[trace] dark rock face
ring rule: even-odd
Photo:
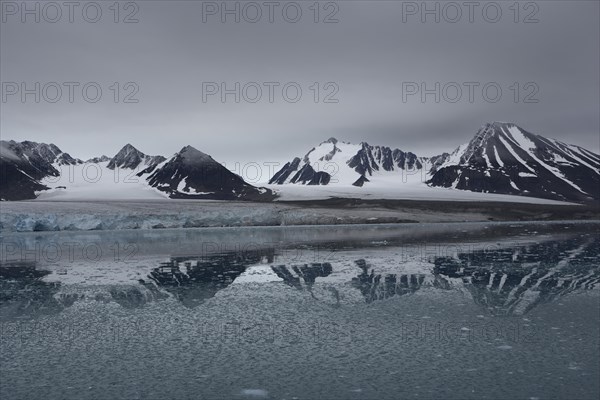
[[[40,180],[49,176],[57,177],[61,174],[52,164],[56,163],[63,165],[72,165],[81,163],[81,160],[74,159],[68,154],[63,152],[53,144],[49,144],[26,141],[22,142],[8,141],[0,141],[0,200],[24,200],[37,198],[35,192],[50,189],[46,186],[41,184]]]
[[[317,172],[316,159],[310,154],[319,148],[318,154],[324,154],[317,161],[337,161],[339,167],[348,167],[357,173],[353,186],[369,186],[370,178],[378,172],[407,170],[426,173],[428,185],[469,191],[528,196],[574,202],[591,202],[600,200],[600,156],[586,149],[530,133],[511,123],[486,123],[468,144],[459,147],[452,153],[445,153],[432,157],[419,157],[413,153],[382,146],[372,146],[364,142],[352,149],[357,153],[344,159],[347,165],[339,164],[340,142],[330,139],[309,151],[303,159],[296,158],[275,174],[269,183],[274,184],[298,183],[312,185],[324,185],[337,183],[336,177],[325,172]]]
[[[329,182],[331,177],[328,173],[321,171],[315,171],[310,164],[305,164],[294,176],[291,181],[291,183],[301,183],[311,185],[327,185]]]
[[[428,183],[433,186],[449,187],[471,191],[521,195],[568,201],[582,202],[600,199],[600,156],[582,148],[532,134],[510,123],[493,123],[484,125],[477,133],[465,149],[454,153],[455,161],[445,161],[438,166]]]
[[[530,133],[511,123],[494,122],[484,125],[469,143],[456,149],[453,153],[446,153],[433,157],[419,157],[413,153],[382,146],[372,146],[364,142],[357,146],[341,142],[331,138],[310,151],[302,158],[298,157],[284,165],[270,180],[272,184],[332,185],[340,182],[359,187],[374,185],[378,173],[409,170],[427,175],[427,185],[479,192],[527,196],[582,203],[600,201],[600,156],[586,149]],[[112,159],[105,156],[94,158],[87,162],[108,162],[107,168],[135,169],[138,176],[147,180],[148,184],[166,193],[172,198],[236,199],[245,200],[271,200],[275,196],[270,190],[250,185],[205,154],[189,146],[168,160],[161,156],[147,156],[128,143]],[[37,192],[50,189],[41,183],[43,178],[60,176],[60,166],[82,164],[81,160],[63,152],[53,144],[31,142],[0,141],[0,200],[17,200],[34,199]],[[327,168],[329,163],[338,169],[334,172]]]
[[[206,154],[190,146],[186,146],[161,167],[153,171],[147,179],[148,183],[153,187],[168,194],[172,198],[195,198],[229,200],[242,200],[265,201],[274,199],[274,194],[268,189],[255,187],[247,183],[239,176],[233,173]]]
[[[370,182],[369,181],[364,175],[360,175],[362,176],[354,182],[353,185],[353,186],[362,187],[366,182]]]
[[[73,165],[82,164],[83,162],[82,160],[73,158],[67,153],[62,153],[56,158],[55,162],[59,164],[60,165]]]
[[[107,168],[142,169],[137,175],[147,180],[148,184],[168,194],[172,198],[190,198],[236,200],[269,201],[276,197],[273,192],[265,188],[258,188],[248,184],[240,177],[227,169],[207,155],[189,146],[185,147],[165,164],[166,158],[159,156],[147,156],[128,143],[111,159],[105,156],[93,158],[87,162],[96,163],[109,161]],[[81,164],[84,162],[63,152],[56,145],[31,142],[2,141],[0,151],[0,200],[19,200],[36,199],[37,192],[50,189],[39,182],[48,177],[60,177],[60,166]]]
[[[331,175],[323,171],[317,171],[308,163],[306,163],[298,170],[301,160],[296,157],[293,161],[285,164],[283,168],[276,173],[268,183],[275,184],[282,184],[286,182],[290,176],[289,183],[298,183],[312,185],[327,185],[331,179]]]
[[[328,172],[320,171],[318,167],[311,165],[309,155],[317,149],[313,147],[301,160],[298,156],[290,162],[286,163],[269,181],[270,184],[283,184],[288,183],[310,185],[328,185],[332,177]],[[341,151],[337,146],[338,141],[334,138],[331,138],[326,141],[321,143],[319,146],[327,144],[333,144],[332,149],[327,153],[320,157],[319,161],[326,163],[334,159],[336,154]]]
[[[107,167],[110,169],[121,168],[134,169],[141,163],[145,156],[145,154],[141,152],[134,147],[130,144],[127,144],[112,158]]]
[[[363,142],[360,146],[359,150],[348,159],[347,165],[357,173],[358,180],[362,176],[371,176],[376,171],[390,171],[410,169],[421,169],[428,160],[427,158],[420,158],[412,153],[383,146],[373,146]],[[296,183],[308,185],[326,185],[333,183],[331,174],[324,171],[318,171],[317,166],[312,166],[309,156],[318,148],[312,148],[301,160],[298,156],[292,161],[285,164],[270,180],[269,184],[277,184]],[[342,152],[339,146],[339,142],[333,137],[318,146],[333,144],[332,149],[317,160],[327,165],[327,162],[337,162],[336,155]],[[361,186],[370,180],[365,179],[355,181],[362,184],[354,186]]]
[[[271,184],[283,184],[288,178],[291,174],[297,171],[300,163],[301,159],[297,157],[291,162],[287,163],[273,176],[269,182]]]
[[[48,187],[39,183],[38,180],[42,178],[41,174],[36,170],[29,172],[37,172],[33,177],[22,170],[19,164],[9,162],[3,159],[0,159],[0,200],[23,200],[34,199],[37,197],[35,192],[49,189]]]
[[[105,155],[101,155],[103,156],[91,158],[86,161],[86,163],[91,163],[98,164],[96,163],[106,162],[111,160],[111,158]]]
[[[410,152],[404,152],[398,149],[394,149],[384,146],[372,146],[366,143],[361,143],[362,147],[355,156],[349,160],[348,165],[361,175],[372,175],[374,171],[393,171],[399,169],[422,169],[422,163],[416,155]]]
[[[126,169],[135,169],[140,166],[149,167],[153,167],[167,159],[162,156],[148,156],[143,153],[130,144],[127,144],[112,158],[106,168],[113,169],[117,168]]]

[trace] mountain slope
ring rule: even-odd
[[[56,145],[26,141],[22,142],[8,141],[0,141],[0,200],[23,200],[36,198],[36,192],[48,189],[46,185],[41,184],[40,180],[46,177],[56,177],[61,174],[56,166],[82,164],[81,160],[72,158],[69,154],[61,151]]]
[[[428,182],[431,185],[480,192],[498,193],[531,196],[551,199],[581,202],[600,199],[600,156],[582,148],[532,134],[511,123],[494,122],[483,126],[469,143],[458,148],[437,167]]]
[[[312,149],[302,157],[297,157],[283,166],[268,182],[274,185],[289,185],[283,190],[273,187],[284,196],[296,193],[298,198],[309,198],[312,192],[326,193],[324,197],[399,198],[440,198],[493,200],[492,195],[514,195],[580,203],[600,201],[600,156],[586,149],[530,133],[511,123],[493,122],[484,125],[470,142],[460,146],[452,152],[433,157],[420,157],[413,153],[384,146],[373,146],[363,142],[357,145],[330,138]],[[52,144],[30,142],[0,141],[0,200],[34,199],[43,191],[42,198],[61,198],[77,192],[74,198],[78,200],[127,198],[136,200],[151,197],[270,201],[276,196],[269,189],[254,187],[207,155],[190,146],[185,147],[171,158],[146,155],[130,144],[125,145],[112,159],[105,156],[90,159],[85,164]],[[479,192],[469,194],[461,191]]]
[[[154,166],[166,160],[166,158],[162,156],[148,156],[143,153],[130,144],[126,144],[109,162],[106,168],[113,170],[116,168],[127,169],[135,169],[139,167],[145,168]]]
[[[311,185],[321,185],[336,184],[361,186],[370,181],[369,177],[377,174],[386,175],[390,174],[400,176],[408,171],[421,170],[429,160],[428,158],[421,158],[412,153],[383,146],[372,146],[365,142],[358,145],[338,141],[333,137],[309,151],[302,159],[296,158],[288,163],[270,179],[269,184],[278,184],[297,183]]]
[[[470,142],[460,146],[452,152],[433,157],[419,157],[413,153],[382,146],[372,146],[364,142],[358,145],[340,142],[332,138],[309,151],[303,158],[296,158],[282,167],[268,182],[275,185],[290,184],[321,185],[347,187],[351,185],[365,189],[365,193],[385,189],[410,192],[420,190],[422,186],[457,189],[476,192],[527,196],[562,201],[586,202],[600,200],[600,156],[583,148],[532,134],[511,123],[486,123]]]
[[[233,173],[206,154],[190,146],[186,146],[170,159],[160,164],[150,172],[151,168],[144,171],[142,175],[149,173],[147,180],[149,185],[165,193],[171,198],[191,198],[229,200],[271,200],[275,197],[269,189],[255,187],[247,183],[239,176]]]
[[[185,147],[169,160],[162,156],[147,156],[130,144],[125,145],[113,158],[104,156],[92,158],[85,163],[63,152],[53,144],[29,142],[0,141],[0,200],[26,200],[39,198],[49,200],[142,200],[168,197],[175,198],[215,199],[269,201],[275,197],[269,189],[255,187],[246,183],[242,178],[228,170],[209,156],[190,146]]]

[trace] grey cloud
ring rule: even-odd
[[[102,101],[91,105],[80,99],[72,104],[64,101],[54,104],[11,101],[2,104],[1,138],[53,142],[66,151],[83,158],[101,154],[111,155],[129,141],[146,153],[170,155],[188,143],[225,162],[284,161],[307,150],[331,136],[348,141],[384,144],[426,155],[440,153],[468,140],[482,123],[493,120],[514,121],[527,130],[599,151],[599,9],[599,2],[539,1],[539,24],[514,23],[505,2],[503,19],[494,25],[477,18],[475,23],[420,23],[414,18],[402,24],[402,2],[339,2],[338,24],[314,23],[309,13],[298,23],[221,23],[214,19],[202,24],[202,2],[148,2],[139,2],[138,24],[114,23],[110,14],[94,25],[80,20],[73,23],[21,23],[11,18],[1,24],[1,69],[3,82],[98,82],[104,90]],[[216,97],[202,103],[202,82],[298,82],[303,89],[303,99],[294,105],[277,98],[274,103],[221,103]],[[437,82],[496,82],[503,88],[503,99],[494,105],[476,97],[475,103],[420,102],[417,95],[403,103],[401,83],[414,81],[432,86]],[[338,104],[313,103],[309,86],[314,82],[335,82],[339,87]],[[131,81],[139,85],[138,104],[112,103],[109,85]],[[539,87],[538,104],[513,103],[509,87],[514,83],[534,82]],[[302,2],[305,11],[311,2]]]

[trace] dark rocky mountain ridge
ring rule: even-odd
[[[338,177],[350,174],[352,178],[340,184],[368,187],[378,174],[398,172],[397,182],[401,183],[401,175],[409,175],[419,171],[428,186],[491,193],[528,196],[555,200],[577,202],[592,202],[600,200],[600,156],[579,146],[571,145],[528,132],[511,123],[493,122],[481,127],[470,142],[457,148],[453,152],[431,157],[419,157],[413,153],[382,146],[373,146],[363,142],[356,146],[331,138],[312,149],[302,158],[297,157],[283,166],[271,179],[270,184],[334,185],[340,183]],[[320,168],[324,163],[335,163],[334,172]],[[338,147],[344,143],[346,154]]]

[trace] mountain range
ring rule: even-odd
[[[287,184],[356,186],[363,187],[371,185],[406,185],[407,190],[411,189],[410,183],[424,183],[430,186],[489,193],[529,196],[562,201],[585,202],[600,200],[600,156],[586,149],[530,133],[511,123],[494,122],[486,124],[479,129],[471,141],[458,147],[452,152],[430,157],[420,157],[412,153],[383,146],[373,146],[363,142],[358,145],[342,142],[332,138],[311,149],[303,158],[297,157],[283,166],[268,183],[279,185]]]
[[[168,159],[162,156],[151,156],[143,153],[130,144],[125,145],[114,157],[110,158],[104,155],[84,161],[73,158],[53,144],[30,142],[0,141],[0,200],[24,200],[37,198],[40,193],[96,186],[101,190],[97,194],[108,198],[112,193],[129,189],[151,189],[164,197],[182,199],[186,198],[197,199],[267,201],[274,199],[274,193],[269,189],[252,186],[204,153],[190,146],[185,147]],[[111,189],[103,192],[107,185]]]
[[[579,146],[571,145],[528,132],[511,123],[494,122],[483,125],[469,142],[457,147],[454,151],[431,157],[422,157],[410,152],[383,146],[373,146],[367,143],[351,144],[331,138],[314,147],[303,156],[294,158],[273,175],[269,182],[272,188],[294,185],[367,188],[371,187],[398,188],[408,191],[416,185],[477,192],[526,196],[582,203],[600,200],[600,156]],[[96,174],[104,175],[106,187],[115,186],[107,176],[115,175],[114,184],[118,183],[117,175],[123,172],[149,193],[175,199],[203,199],[269,201],[276,197],[275,190],[251,185],[206,154],[188,145],[169,158],[158,155],[146,155],[130,144],[125,145],[114,157],[100,156],[84,161],[73,157],[53,144],[30,142],[0,141],[0,200],[19,200],[34,199],[42,193],[72,189],[78,185],[65,177],[69,170],[81,170],[92,164],[96,165]],[[82,184],[96,182],[86,176]],[[133,187],[121,185],[120,189]]]

